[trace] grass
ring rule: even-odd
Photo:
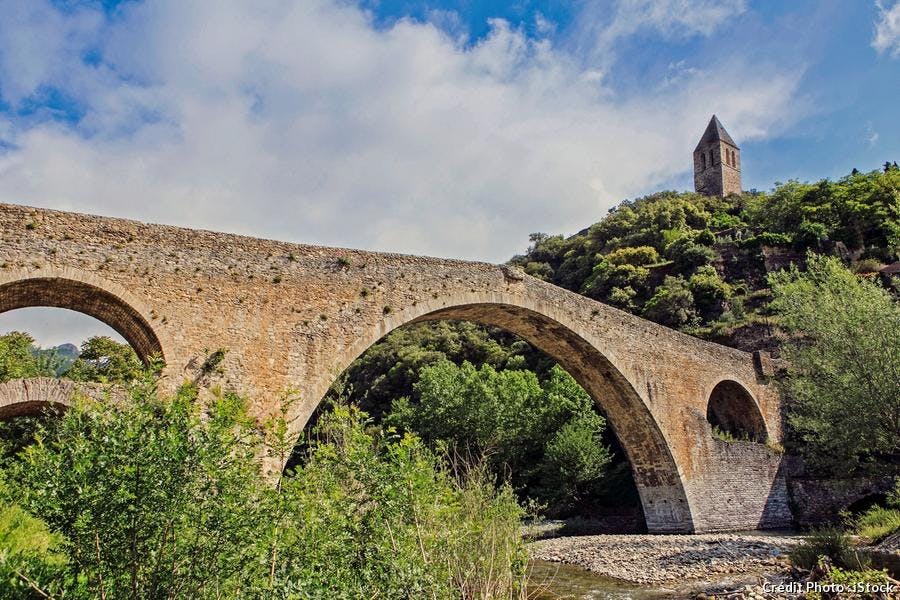
[[[835,527],[828,527],[820,529],[813,530],[805,540],[790,553],[790,560],[793,565],[800,568],[809,570],[815,568],[821,557],[826,557],[836,566],[843,569],[865,569],[867,564],[864,560],[851,546],[849,537],[842,529]]]
[[[859,535],[869,540],[873,543],[877,543],[894,533],[900,530],[900,509],[892,508],[886,508],[879,506],[874,506],[858,517],[856,521],[856,530]]]

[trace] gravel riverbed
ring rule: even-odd
[[[529,544],[531,556],[536,559],[576,565],[601,575],[639,584],[652,584],[699,579],[706,579],[732,574],[774,572],[787,569],[786,554],[801,541],[799,537],[744,534],[703,534],[699,535],[600,535],[554,538],[535,541]]]

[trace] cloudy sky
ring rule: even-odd
[[[777,181],[841,176],[854,167],[868,170],[900,157],[900,1],[821,1],[685,0],[416,0],[94,1],[0,0],[0,201],[80,211],[305,242],[500,262],[525,248],[530,231],[571,233],[599,219],[618,201],[665,188],[689,189],[692,149],[712,113],[716,113],[743,149],[744,188],[768,189]],[[13,314],[0,317],[0,331],[9,328]]]

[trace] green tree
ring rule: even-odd
[[[595,413],[586,411],[578,414],[556,431],[547,444],[545,450],[544,468],[545,478],[541,485],[547,490],[547,495],[558,502],[562,501],[577,502],[583,494],[589,491],[592,485],[598,484],[606,474],[612,459],[612,454],[609,448],[604,445],[603,435],[606,423],[604,418]]]
[[[900,451],[900,334],[900,307],[884,289],[851,273],[835,258],[808,255],[808,270],[804,273],[796,269],[771,275],[770,280],[774,297],[771,307],[779,314],[781,326],[795,337],[784,349],[791,368],[785,385],[792,400],[789,419],[801,442],[801,451],[810,464],[825,472],[846,473],[860,466],[894,464]]]
[[[145,367],[132,348],[126,344],[119,343],[106,336],[96,336],[88,339],[82,344],[79,356],[65,373],[65,377],[80,381],[92,381],[104,383],[128,383],[141,377]]]
[[[51,377],[55,375],[53,361],[44,356],[40,355],[34,345],[34,340],[29,334],[21,332],[11,332],[0,337],[0,382],[8,381],[12,379],[38,377]]]
[[[385,420],[385,426],[418,433],[427,444],[464,456],[486,457],[496,477],[510,477],[513,484],[526,495],[553,505],[552,509],[561,509],[567,495],[587,490],[585,483],[599,481],[607,464],[613,460],[612,453],[604,442],[605,420],[593,410],[593,400],[562,368],[554,367],[543,383],[530,371],[498,371],[487,364],[477,368],[468,362],[458,366],[446,360],[423,369],[416,387],[419,398],[416,402],[403,398],[395,401]]]
[[[686,281],[681,277],[667,276],[662,285],[656,288],[654,295],[648,300],[644,307],[644,316],[659,323],[674,327],[678,327],[692,322],[696,316],[696,312],[693,295]]]
[[[698,269],[688,280],[688,288],[693,296],[695,304],[702,318],[706,320],[713,320],[719,317],[725,308],[727,302],[732,298],[733,292],[731,286],[722,280],[716,269],[708,265]]]

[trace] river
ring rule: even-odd
[[[676,597],[676,591],[660,586],[650,586],[628,583],[598,575],[580,567],[534,559],[531,564],[529,574],[529,598],[535,600],[557,600],[561,598],[576,600],[653,600]]]

